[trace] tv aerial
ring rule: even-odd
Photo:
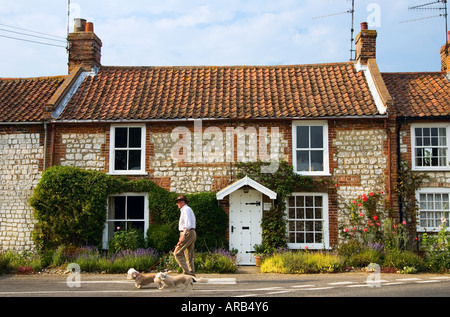
[[[419,21],[441,17],[445,18],[444,19],[445,33],[445,44],[448,40],[448,23],[447,18],[448,14],[447,5],[448,0],[435,0],[437,1],[430,2],[408,7],[409,10],[424,11],[437,11],[441,13],[433,15],[417,18],[399,22],[402,23],[406,23]]]
[[[354,60],[354,52],[355,54],[354,43],[355,39],[354,38],[354,25],[355,5],[355,0],[347,0],[347,2],[351,2],[351,7],[349,10],[345,11],[332,13],[320,16],[314,17],[312,18],[315,19],[319,19],[340,15],[347,14],[351,14],[351,28],[350,51],[350,61]]]

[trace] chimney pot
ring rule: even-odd
[[[84,19],[79,18],[75,18],[74,21],[74,32],[84,32],[86,27],[86,20]]]
[[[368,22],[363,22],[359,25],[361,25],[361,30],[367,30],[368,28]]]
[[[69,73],[75,68],[80,66],[87,71],[94,71],[96,68],[101,66],[101,51],[102,43],[100,39],[93,31],[93,22],[87,22],[83,19],[75,19],[75,29],[73,33],[68,34],[69,50],[68,67],[69,65]]]
[[[88,32],[94,32],[94,26],[92,22],[87,22],[85,27],[85,31]]]

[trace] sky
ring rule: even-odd
[[[69,31],[73,32],[73,18],[82,18],[94,23],[94,30],[103,42],[101,64],[107,66],[129,66],[266,65],[286,65],[343,62],[349,61],[351,56],[351,0],[120,0],[70,0],[70,16],[68,16],[68,0],[0,0],[0,77],[6,78],[66,75],[68,54],[65,49],[68,23]],[[440,71],[440,50],[447,38],[442,10],[435,9],[419,10],[409,9],[413,6],[435,2],[435,0],[355,0],[354,37],[360,32],[360,22],[369,22],[369,28],[377,30],[377,63],[382,72]],[[421,8],[436,8],[443,5],[441,1],[436,4]],[[44,42],[53,46],[34,43],[29,41]],[[24,39],[28,41],[16,40],[10,37]]]

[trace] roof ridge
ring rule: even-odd
[[[387,74],[385,75],[400,74],[412,75],[427,74],[441,74],[446,75],[447,73],[447,71],[423,71],[419,72],[381,72],[382,75]]]
[[[191,69],[214,68],[234,68],[238,69],[245,68],[288,68],[311,67],[322,67],[344,65],[353,65],[354,63],[350,61],[345,62],[335,62],[327,63],[305,64],[279,65],[195,65],[189,66],[185,65],[181,66],[106,66],[102,65],[99,69]]]
[[[14,77],[9,78],[5,77],[5,78],[0,77],[0,80],[10,81],[29,80],[41,80],[60,79],[64,79],[68,76],[66,75],[58,75],[54,76],[48,76],[30,77],[26,77],[20,78],[22,77],[12,78]]]

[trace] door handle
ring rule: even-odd
[[[234,226],[231,226],[231,233],[235,232],[234,231]]]
[[[244,230],[249,230],[250,228],[251,227],[245,226],[241,228]]]

